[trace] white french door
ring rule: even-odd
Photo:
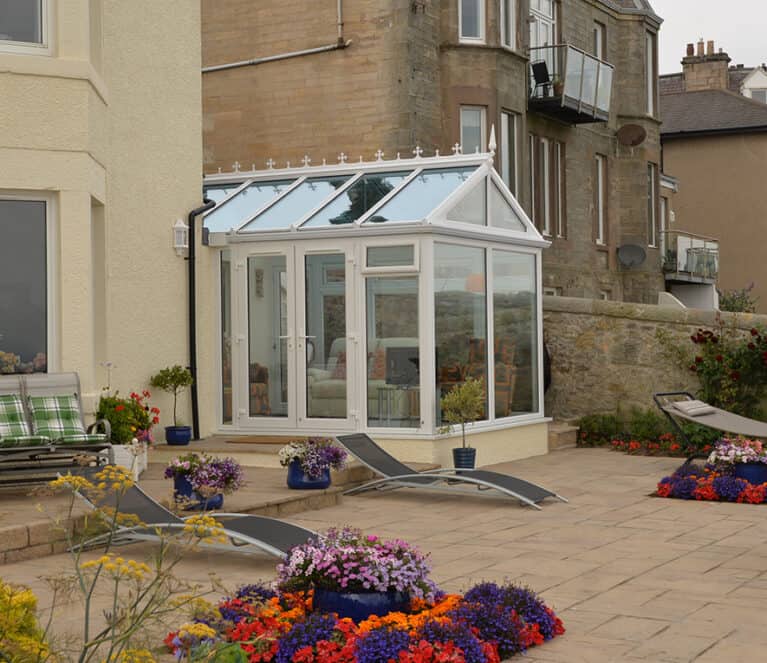
[[[239,427],[263,431],[289,429],[351,429],[354,423],[352,415],[356,410],[351,402],[357,342],[349,310],[353,263],[349,258],[350,248],[337,248],[337,244],[313,242],[310,250],[286,244],[270,244],[268,250],[257,250],[249,246],[236,247],[235,278],[239,285],[232,290],[240,296],[234,307],[234,343],[233,353],[237,399],[237,423]]]

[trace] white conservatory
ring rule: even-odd
[[[485,418],[469,427],[480,465],[547,452],[547,420],[543,414],[541,306],[541,250],[548,246],[493,168],[493,153],[422,157],[416,148],[416,158],[368,161],[348,164],[343,154],[335,165],[293,167],[223,173],[205,176],[205,193],[217,203],[203,218],[205,244],[221,254],[215,278],[220,279],[220,432],[274,435],[328,435],[364,431],[402,460],[450,463],[450,449],[461,441],[441,432],[440,396],[470,376],[483,379],[486,389]]]

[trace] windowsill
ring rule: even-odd
[[[601,251],[605,251],[605,252],[609,250],[609,248],[605,243],[601,242],[595,242],[595,246],[597,250]]]
[[[0,40],[0,54],[27,55],[49,57],[51,53],[50,45],[46,44],[39,44],[35,42],[17,42]]]
[[[459,43],[466,45],[486,45],[486,42],[484,38],[459,37]]]

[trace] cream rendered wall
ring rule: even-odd
[[[106,376],[99,362],[113,361],[112,386],[124,393],[145,387],[150,374],[166,364],[188,362],[186,322],[186,262],[176,256],[171,246],[171,226],[201,202],[201,99],[199,2],[192,0],[51,0],[51,55],[0,54],[0,192],[49,196],[49,218],[55,231],[51,269],[53,331],[49,371],[73,370],[81,374],[86,409],[92,409]],[[158,398],[167,413],[170,401]],[[203,254],[201,269],[207,269],[207,257]]]

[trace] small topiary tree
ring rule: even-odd
[[[194,381],[191,372],[186,368],[179,365],[176,365],[163,369],[159,372],[150,378],[150,385],[173,395],[173,417],[174,427],[178,426],[177,417],[177,400],[179,393],[192,385]]]
[[[450,425],[441,428],[442,432],[448,432],[452,425],[461,425],[462,441],[462,448],[466,448],[465,428],[467,423],[471,423],[484,417],[485,411],[485,402],[486,398],[483,379],[477,379],[469,377],[465,382],[454,387],[440,399],[442,419]]]

